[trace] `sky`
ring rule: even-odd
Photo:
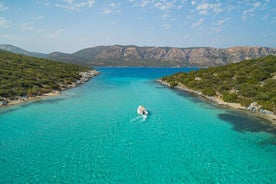
[[[115,0],[0,0],[0,44],[11,44],[29,51],[48,53],[56,51],[71,53],[86,48],[103,45],[135,45],[139,46],[176,47],[184,48],[189,47],[205,47],[226,48],[236,46],[255,46],[276,47],[276,0],[121,0],[123,1]]]

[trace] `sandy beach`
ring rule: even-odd
[[[50,97],[59,96],[61,93],[61,91],[51,91],[53,92],[43,94],[41,95],[36,96],[32,97],[19,97],[15,100],[12,100],[8,101],[7,105],[4,107],[7,107],[17,105],[24,103],[35,101],[48,97]]]
[[[218,105],[220,106],[229,108],[240,111],[241,112],[252,115],[256,117],[265,119],[265,120],[269,121],[269,125],[273,127],[274,128],[276,128],[276,115],[274,114],[265,114],[258,112],[253,112],[247,109],[247,107],[240,105],[242,104],[236,103],[231,103],[223,101],[221,98],[216,97],[212,97],[204,95],[200,92],[193,90],[190,89],[183,85],[178,85],[178,86],[174,88],[178,89],[194,94],[198,95],[211,102],[213,102]],[[157,82],[161,83],[162,85],[170,87],[170,86],[168,83],[161,80],[157,80]]]
[[[61,95],[61,92],[67,89],[73,88],[78,86],[88,81],[93,77],[100,74],[99,73],[99,72],[95,70],[90,70],[86,72],[81,72],[80,74],[82,77],[77,81],[76,82],[66,86],[67,87],[62,88],[62,90],[61,91],[53,90],[53,91],[49,93],[45,93],[41,95],[34,96],[28,97],[21,97],[19,96],[12,100],[10,99],[5,99],[5,101],[2,101],[2,106],[0,103],[0,108],[13,106],[29,102],[40,100],[44,98],[57,96]],[[4,102],[6,103],[3,103]]]

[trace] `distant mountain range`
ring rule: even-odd
[[[50,59],[70,63],[92,66],[178,66],[182,67],[187,66],[198,66],[203,67],[224,65],[230,63],[236,63],[243,60],[253,59],[270,55],[276,55],[276,48],[260,47],[243,47],[243,46],[227,48],[218,48],[204,47],[186,48],[164,47],[139,47],[134,45],[124,46],[120,45],[106,46],[100,46],[83,49],[74,53],[70,54],[55,52],[48,54],[34,52],[30,52],[12,45],[1,44],[0,49],[16,53],[37,57]]]

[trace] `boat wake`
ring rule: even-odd
[[[131,122],[142,122],[146,121],[147,117],[147,115],[140,115],[136,117],[132,119],[131,118]]]

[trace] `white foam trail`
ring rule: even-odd
[[[131,118],[131,122],[138,121],[141,117],[142,116],[138,116],[132,119]]]
[[[142,120],[145,121],[146,121],[147,117],[147,115],[142,115]]]
[[[137,121],[142,122],[146,121],[147,117],[147,115],[138,115],[138,116],[132,119],[131,118],[131,122],[139,122]]]

